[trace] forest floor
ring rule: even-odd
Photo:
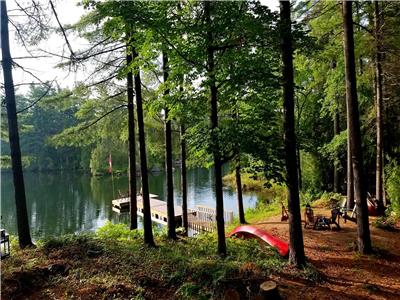
[[[261,246],[254,240],[227,239],[228,256],[222,260],[216,253],[216,235],[202,235],[197,238],[184,239],[177,242],[170,242],[161,235],[155,237],[158,248],[149,248],[143,245],[141,233],[129,231],[122,225],[107,225],[95,234],[72,236],[64,236],[40,242],[37,248],[21,251],[14,248],[12,256],[1,262],[1,299],[183,299],[257,299],[258,289],[261,282],[271,279],[277,282],[282,299],[400,299],[400,231],[390,232],[370,226],[375,254],[367,256],[360,255],[355,251],[356,227],[354,223],[349,222],[345,224],[341,223],[342,231],[320,231],[309,229],[303,230],[306,255],[309,263],[305,269],[299,270],[287,265],[287,260],[281,258],[269,248]],[[273,216],[252,224],[288,241],[288,223],[280,221],[280,216]],[[315,214],[329,215],[329,210],[314,208]]]
[[[303,232],[305,251],[308,260],[322,275],[323,281],[315,284],[297,279],[291,279],[281,275],[271,275],[279,284],[280,292],[283,297],[289,299],[400,299],[400,230],[392,232],[370,226],[374,254],[366,256],[358,254],[355,250],[357,230],[355,223],[348,221],[344,224],[341,218],[341,231],[336,231],[304,229]],[[253,224],[285,240],[289,240],[288,224],[280,221],[280,216],[273,216],[264,221]],[[314,208],[314,215],[330,216],[330,210],[322,208]],[[370,216],[370,223],[376,218]]]

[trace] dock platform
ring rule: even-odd
[[[188,209],[188,218],[189,228],[198,232],[202,231],[211,232],[215,231],[216,227],[216,212],[214,208],[201,205],[197,205],[194,209]],[[162,225],[167,225],[168,221],[167,208],[167,202],[157,199],[158,195],[150,194],[151,220]],[[112,200],[112,210],[118,213],[129,213],[130,199],[129,197]],[[174,209],[175,215],[175,222],[178,227],[182,226],[182,207],[175,205]],[[143,217],[143,203],[142,198],[139,194],[137,197],[137,212],[139,216]],[[229,224],[233,222],[233,211],[224,211],[224,217],[225,225]]]

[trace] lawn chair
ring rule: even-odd
[[[307,228],[308,225],[311,225],[314,230],[316,222],[316,221],[313,210],[312,209],[309,203],[308,205],[307,203],[305,211],[304,216],[305,223],[304,228]]]
[[[348,209],[347,206],[347,199],[343,199],[343,200],[338,207],[335,208],[338,209],[340,214],[343,218],[345,224],[347,220],[357,223],[356,222],[356,216],[357,208],[356,203],[353,208],[354,209]],[[350,217],[349,215],[350,212]]]
[[[281,220],[282,222],[288,220],[289,216],[288,217],[288,213],[283,203],[284,202],[281,202],[282,206],[282,211]]]

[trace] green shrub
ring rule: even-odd
[[[373,223],[374,226],[381,229],[389,231],[395,231],[396,229],[395,227],[396,223],[394,219],[390,216],[382,216],[378,218],[377,218]]]
[[[107,223],[96,231],[96,235],[101,239],[106,240],[123,241],[136,239],[142,237],[143,233],[141,230],[130,230],[128,226],[125,224],[114,224],[109,221],[107,221]]]
[[[310,193],[314,195],[318,194],[322,189],[321,177],[321,172],[318,166],[318,160],[315,156],[310,153],[301,150],[300,154],[301,160],[300,159],[301,164],[302,180],[302,190]]]
[[[385,167],[386,187],[387,194],[391,204],[390,208],[398,219],[400,216],[400,166],[397,161],[391,160],[387,166]]]
[[[341,204],[341,202],[346,198],[342,195],[337,193],[329,192],[323,192],[318,198],[318,199],[313,202],[312,205],[315,206],[320,207],[331,208]]]

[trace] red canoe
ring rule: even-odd
[[[255,227],[253,226],[245,225],[236,227],[233,231],[229,233],[229,237],[234,235],[239,237],[250,238],[258,238],[273,247],[276,248],[280,255],[287,258],[289,251],[289,247],[288,243],[272,235],[261,229]]]

